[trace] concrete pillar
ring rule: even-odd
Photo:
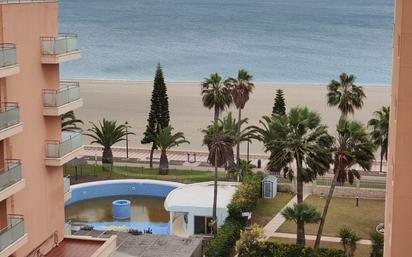
[[[187,229],[187,233],[189,236],[194,234],[194,215],[190,213],[187,214],[188,220]]]
[[[172,211],[170,212],[169,213],[169,227],[170,233],[168,234],[173,235],[173,226],[174,212]]]

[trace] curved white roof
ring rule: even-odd
[[[171,191],[168,195],[164,203],[165,209],[169,211],[173,211],[182,212],[189,209],[196,208],[212,208],[214,191],[214,181],[209,181],[211,182],[206,182],[190,184],[181,186]],[[230,202],[240,183],[234,182],[218,182],[217,208],[226,208]]]

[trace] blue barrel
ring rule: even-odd
[[[129,219],[131,215],[131,202],[128,200],[116,200],[112,202],[112,217],[115,219]]]

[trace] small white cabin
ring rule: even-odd
[[[272,175],[267,175],[262,181],[262,198],[269,199],[271,199],[275,197],[277,193],[277,186],[278,180],[276,176]]]

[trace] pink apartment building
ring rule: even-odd
[[[82,150],[81,137],[79,133],[62,132],[60,115],[83,106],[78,83],[70,81],[59,81],[59,65],[64,62],[72,61],[80,58],[80,52],[77,46],[77,36],[73,34],[58,34],[58,5],[57,1],[35,0],[0,0],[0,8],[0,153],[0,256],[29,257],[41,256],[60,257],[72,256],[85,257],[109,256],[115,249],[115,238],[103,240],[65,236],[64,200],[70,198],[69,181],[63,177],[63,164],[78,156]]]

